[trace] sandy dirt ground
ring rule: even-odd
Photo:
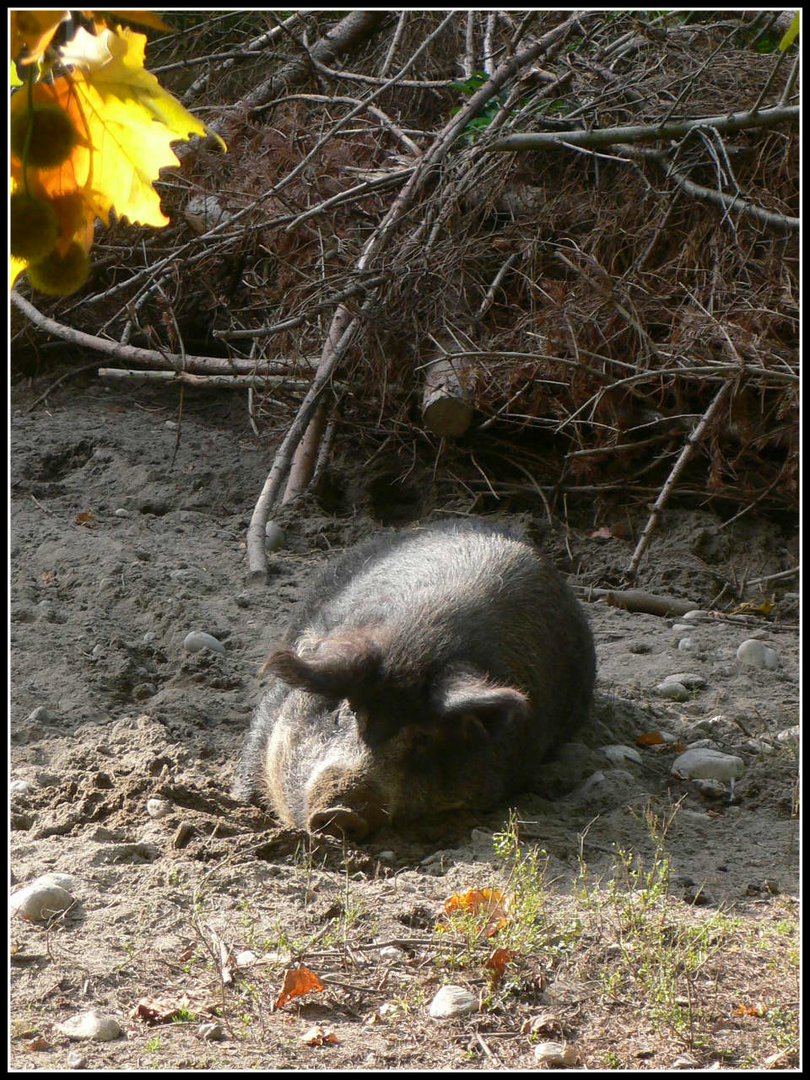
[[[605,1008],[600,988],[571,976],[573,959],[530,963],[518,988],[472,1014],[437,1022],[426,1008],[444,981],[480,990],[479,969],[435,967],[444,946],[435,929],[447,897],[503,880],[492,837],[505,829],[509,807],[378,836],[354,849],[310,841],[228,798],[240,746],[261,691],[258,672],[314,571],[330,553],[379,529],[373,495],[363,496],[363,463],[343,464],[351,497],[330,513],[310,495],[279,515],[287,537],[262,588],[246,585],[244,537],[252,508],[271,461],[272,442],[261,446],[249,428],[243,402],[228,395],[187,394],[177,452],[177,401],[167,393],[106,387],[91,378],[73,377],[32,409],[27,409],[62,369],[16,386],[12,412],[11,571],[11,781],[11,846],[12,893],[50,871],[70,875],[73,906],[47,923],[12,918],[12,1064],[16,1069],[265,1068],[534,1068],[535,1017],[554,1003],[581,1067],[670,1068],[686,1050],[651,1021]],[[584,865],[592,883],[616,880],[617,852],[630,852],[653,866],[656,854],[649,813],[666,823],[670,901],[696,914],[727,912],[748,928],[789,918],[798,889],[797,783],[799,678],[797,580],[778,582],[771,619],[663,618],[585,601],[597,642],[599,673],[595,715],[516,806],[521,839],[544,849],[544,893],[551,912],[574,902]],[[642,566],[638,586],[706,606],[728,585],[719,608],[729,608],[733,583],[778,573],[798,564],[798,526],[745,515],[725,529],[710,510],[672,509]],[[575,586],[614,587],[633,550],[632,540],[590,536],[605,518],[575,530],[547,529],[542,505],[535,516],[542,544]],[[696,1064],[752,1065],[774,1053],[777,1068],[795,1065],[795,1052],[752,1021],[728,1020],[727,1058],[694,1043],[687,1048]],[[673,777],[671,764],[681,750],[698,744],[740,757],[744,766],[734,791]],[[322,974],[327,989],[273,1011],[284,969],[300,961]],[[93,1008],[118,1020],[121,1036],[111,1042],[71,1040],[58,1025]],[[776,668],[742,665],[736,649],[749,638],[775,649]],[[695,676],[683,701],[662,698],[656,687],[676,672]],[[182,643],[192,629],[216,636],[225,652],[185,652]],[[398,515],[427,517],[464,509],[437,505],[424,487],[420,501]],[[765,964],[758,997],[779,996],[779,974]],[[208,1039],[198,1023],[219,1011],[223,1038]],[[637,737],[652,731],[674,741],[639,747]],[[166,816],[149,816],[149,799],[164,799]],[[634,749],[623,758],[603,749],[618,744]],[[785,987],[782,1010],[798,995]]]

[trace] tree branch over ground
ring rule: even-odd
[[[772,18],[729,12],[526,11],[299,12],[269,26],[267,12],[226,12],[206,20],[175,13],[177,32],[155,40],[147,56],[228,143],[227,155],[191,152],[160,184],[167,229],[147,232],[120,222],[98,234],[92,287],[67,304],[16,292],[12,298],[15,354],[54,338],[116,359],[108,378],[171,388],[209,376],[244,399],[246,429],[269,444],[268,470],[248,532],[249,571],[265,580],[265,526],[271,515],[285,527],[322,488],[309,480],[314,462],[328,474],[366,463],[392,472],[425,469],[443,505],[474,514],[509,505],[545,518],[602,512],[602,500],[620,499],[646,537],[632,570],[648,555],[661,509],[687,497],[744,513],[755,506],[794,510],[798,499],[799,309],[799,201],[798,48],[777,54]],[[285,394],[257,379],[285,376]]]

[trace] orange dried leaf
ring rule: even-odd
[[[507,924],[507,912],[508,902],[499,889],[484,889],[482,890],[471,890],[464,894],[456,894],[446,901],[444,907],[446,916],[458,913],[475,916],[481,916],[482,930],[486,937],[492,937]]]
[[[643,733],[635,738],[636,745],[643,746],[657,746],[666,742],[660,732],[655,731],[651,732]]]
[[[472,914],[484,913],[489,914],[496,913],[505,914],[505,898],[499,889],[484,889],[482,890],[471,890],[466,893],[453,895],[445,902],[444,909],[446,914],[451,914],[456,911]]]
[[[486,960],[484,966],[490,973],[490,979],[493,987],[497,986],[503,977],[507,965],[514,957],[514,952],[502,948],[494,950]]]
[[[733,1008],[731,1015],[734,1017],[755,1017],[760,1018],[766,1015],[768,1011],[767,1007],[760,1005],[754,1006],[740,1005]]]
[[[296,968],[290,968],[285,971],[281,990],[274,1004],[274,1009],[279,1009],[292,999],[314,992],[323,991],[324,986],[318,977],[309,969],[302,965]]]
[[[94,516],[92,512],[86,511],[77,514],[75,518],[75,524],[87,527],[94,527],[96,523]]]

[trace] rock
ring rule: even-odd
[[[779,732],[776,736],[776,740],[783,744],[794,745],[798,748],[800,735],[800,727],[796,725]]]
[[[250,950],[242,950],[236,954],[234,960],[238,969],[249,968],[255,964],[258,958],[256,954]]]
[[[563,800],[575,804],[614,803],[627,795],[627,787],[636,787],[636,778],[629,771],[619,768],[611,768],[594,772],[574,791]]]
[[[429,1015],[433,1018],[448,1018],[474,1012],[479,1008],[479,1002],[477,997],[464,988],[452,985],[446,985],[440,989],[433,999],[429,1007]]]
[[[123,1033],[121,1026],[114,1017],[102,1014],[94,1009],[84,1013],[77,1014],[61,1024],[56,1024],[56,1029],[62,1034],[71,1039],[78,1040],[112,1041],[121,1037]]]
[[[24,722],[24,727],[39,723],[49,723],[53,721],[54,717],[48,708],[44,706],[39,706],[32,711],[26,718]]]
[[[643,763],[641,756],[635,748],[619,744],[611,744],[600,748],[600,752],[613,764],[617,765],[621,765],[628,760],[640,765]]]
[[[74,896],[61,886],[43,879],[36,880],[12,894],[10,901],[12,912],[29,921],[46,921],[55,915],[68,909],[74,902]]]
[[[226,1037],[221,1023],[217,1021],[203,1022],[197,1028],[197,1034],[201,1037],[210,1041],[221,1041]]]
[[[171,813],[174,808],[173,804],[166,799],[158,798],[151,798],[147,800],[146,809],[150,817],[157,819],[164,817]]]
[[[677,646],[678,651],[687,652],[693,651],[694,646],[692,637],[683,637],[678,641]]]
[[[380,959],[390,962],[401,961],[399,960],[407,959],[407,953],[402,949],[396,946],[385,946],[380,949],[379,953]]]
[[[66,1058],[66,1063],[70,1069],[86,1069],[87,1059],[84,1055],[77,1051],[71,1051]]]
[[[681,702],[689,700],[691,695],[690,691],[681,683],[674,681],[666,681],[656,686],[655,690],[658,696],[672,701]]]
[[[265,547],[268,552],[273,552],[282,547],[285,541],[285,535],[282,529],[273,521],[267,521],[265,528]]]
[[[569,1067],[576,1064],[577,1056],[574,1046],[568,1043],[552,1041],[546,1041],[536,1045],[534,1049],[534,1056],[538,1063],[559,1067]]]
[[[132,512],[125,508],[119,508],[113,511],[114,516],[118,517],[123,519],[132,517],[131,513]]]
[[[9,792],[12,797],[16,795],[27,795],[32,794],[35,790],[35,785],[29,781],[21,779],[11,780],[9,787]]]
[[[700,609],[693,609],[679,617],[686,622],[705,622],[709,620],[709,614],[707,611]]]
[[[691,748],[676,758],[672,765],[671,772],[686,779],[714,780],[729,784],[733,795],[734,781],[742,776],[744,769],[744,764],[741,758],[708,747],[704,748]]]
[[[213,636],[200,631],[192,631],[184,638],[183,647],[188,653],[197,653],[204,649],[219,653],[225,653],[225,646]]]
[[[777,652],[758,639],[750,638],[741,643],[737,650],[736,655],[738,662],[746,666],[763,669],[773,670],[778,667],[779,661]]]
[[[690,690],[700,689],[706,687],[706,679],[699,675],[687,672],[677,673],[665,677],[664,683],[673,682],[678,683]]]

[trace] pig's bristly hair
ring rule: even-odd
[[[272,654],[265,665],[265,669],[275,675],[289,686],[330,697],[346,698],[355,696],[358,690],[372,686],[378,679],[382,663],[382,649],[379,643],[364,637],[328,638],[321,642],[311,655],[302,656],[293,649],[281,649]]]

